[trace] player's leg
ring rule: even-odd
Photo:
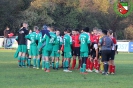
[[[82,57],[78,56],[78,68],[76,69],[80,69],[81,63],[81,58]]]
[[[60,67],[61,68],[63,68],[64,57],[64,53],[63,50],[61,55],[62,57],[62,63]]]
[[[55,56],[56,52],[54,51],[53,50],[51,55],[52,59],[52,68],[55,69]]]
[[[40,67],[41,57],[41,50],[40,52],[38,48],[37,51],[38,49],[37,54],[38,54],[37,59],[37,69],[41,68]]]
[[[111,57],[110,63],[111,65],[110,70],[111,68],[110,73],[113,74],[115,73],[115,66],[114,62],[115,54],[115,50],[110,51],[112,52]]]
[[[72,69],[74,69],[76,64],[76,51],[75,46],[72,52],[73,54],[72,67]]]
[[[103,64],[101,52],[101,50],[99,51],[99,55],[100,67],[100,73],[102,73],[104,69]]]
[[[42,56],[42,70],[46,70],[45,63],[46,61],[45,56]]]
[[[23,67],[27,66],[25,65],[26,59],[27,47],[26,45],[22,45],[22,59]]]
[[[88,52],[82,52],[83,55],[82,56],[81,70],[82,75],[83,74],[87,74],[86,71],[86,60],[88,56]]]
[[[33,67],[38,69],[40,66],[37,66],[38,64],[37,64],[37,61],[40,61],[40,57],[39,60],[38,60],[38,49],[37,49],[37,46],[33,46],[32,49],[33,50]],[[40,62],[39,62],[40,63]],[[40,64],[39,65],[40,65]]]
[[[76,54],[78,58],[78,69],[80,69],[81,63],[80,51],[80,47],[78,47],[77,50]]]
[[[18,63],[21,68],[22,65],[22,52],[19,52],[18,59]]]
[[[103,50],[102,53],[102,58],[104,62],[104,71],[103,75],[108,75],[108,63],[110,56],[111,51],[109,50]]]
[[[65,51],[64,53],[64,57],[63,62],[63,68],[64,70],[62,71],[66,72],[67,69],[66,66],[67,55]]]
[[[92,54],[91,58],[92,57],[90,60],[89,70],[86,71],[88,72],[93,72],[92,69],[93,71],[94,63],[94,58],[95,58]]]
[[[50,65],[49,58],[51,55],[52,51],[46,51],[47,53],[47,55],[45,55],[46,63],[45,62],[46,66],[45,64],[46,68],[46,72],[50,72]]]
[[[17,51],[18,49],[18,64],[20,68],[22,65],[22,54],[21,45],[19,45]]]
[[[40,67],[40,60],[41,56],[40,53],[37,57],[37,69],[41,68]]]
[[[57,52],[55,54],[55,62],[56,60],[55,67],[57,71],[59,67],[59,60],[60,54],[61,53]]]

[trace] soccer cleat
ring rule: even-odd
[[[65,72],[66,72],[66,69],[62,70]]]
[[[108,75],[108,73],[104,73],[106,72],[102,73],[102,75]]]
[[[71,72],[73,71],[67,70],[64,72]]]
[[[55,70],[55,67],[52,68]]]
[[[33,68],[36,68],[34,65]]]
[[[112,72],[111,75],[112,75],[116,74]]]
[[[89,69],[90,70],[85,70],[88,72],[93,72],[93,71]]]
[[[22,67],[20,64],[19,67]]]
[[[46,70],[46,72],[50,72],[50,70]]]
[[[86,69],[86,71],[89,71],[91,69]]]
[[[26,68],[25,64],[24,66],[21,67]]]
[[[97,70],[94,71],[97,73],[99,73],[99,71]]]

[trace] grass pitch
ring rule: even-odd
[[[116,57],[115,61],[116,65],[116,74],[114,75],[104,76],[100,74],[94,73],[90,73],[87,75],[81,75],[78,70],[73,70],[73,72],[71,73],[64,73],[62,69],[57,70],[59,71],[53,70],[52,69],[50,73],[47,73],[43,71],[40,69],[39,70],[31,68],[22,68],[18,67],[17,59],[14,59],[14,50],[0,50],[0,88],[133,88],[133,54],[127,53],[119,53]]]

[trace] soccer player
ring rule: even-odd
[[[103,36],[100,40],[101,49],[102,53],[101,52],[102,58],[102,62],[104,62],[104,70],[103,75],[108,75],[108,62],[111,54],[111,50],[112,46],[113,43],[111,38],[107,36],[107,30],[102,30]]]
[[[55,44],[55,41],[57,37],[55,33],[54,32],[54,28],[51,27],[47,29],[51,32],[49,32],[51,37],[51,39],[49,36],[45,34],[43,37],[42,42],[45,42],[46,43],[44,47],[43,48],[43,58],[44,56],[43,61],[43,66],[45,66],[45,67],[44,71],[49,72],[50,72],[50,68],[49,70],[50,67],[49,58],[51,54],[53,49],[53,45]],[[42,66],[42,68],[43,68],[43,67]]]
[[[86,30],[90,28],[87,27],[85,28],[81,31],[83,33],[81,33],[79,38],[80,42],[80,56],[82,57],[82,61],[80,71],[82,74],[87,74],[86,71],[86,60],[88,57],[89,51],[88,47],[90,44],[90,38],[88,34],[87,35],[88,30]]]
[[[90,59],[91,63],[89,68],[90,69],[85,71],[90,72],[94,72],[92,71],[93,69],[94,68],[96,73],[98,73],[99,72],[97,66],[95,68],[94,65],[94,61],[97,60],[98,60],[98,44],[94,42],[93,41],[90,47],[90,54],[92,58]]]
[[[57,37],[54,45],[53,48],[51,56],[52,58],[52,66],[54,70],[56,68],[57,71],[59,67],[59,63],[60,51],[62,46],[62,42],[63,42],[61,37],[60,36],[60,31],[58,30],[56,30],[56,35]],[[55,68],[54,66],[54,62],[56,61]]]
[[[98,45],[99,40],[98,29],[99,28],[95,27],[93,29],[93,36],[92,34],[93,38],[93,42],[97,43]]]
[[[21,27],[18,32],[18,39],[17,37],[18,45],[18,49],[19,53],[18,58],[19,65],[21,68],[21,66],[25,67],[26,56],[27,48],[27,41],[25,37],[28,33],[27,26],[28,28],[28,24],[27,23],[23,23],[22,22]]]
[[[104,69],[102,60],[101,51],[101,47],[99,45],[99,62],[98,60],[99,64],[98,66],[100,67],[99,71],[101,72],[99,73],[102,73]],[[98,30],[99,40],[103,37],[102,32],[102,30],[100,29]]]
[[[77,29],[75,29],[75,34],[73,40],[73,56],[72,69],[74,69],[76,64],[76,57],[78,57],[79,62],[78,69],[79,69],[81,64],[80,53],[80,46],[79,35],[80,37],[79,30]]]
[[[63,39],[64,41],[63,40],[64,48],[64,57],[63,66],[64,70],[62,71],[67,72],[73,72],[69,70],[68,71],[69,63],[69,59],[71,59],[72,55],[72,48],[71,50],[72,43],[72,39],[70,35],[71,32],[70,29],[66,29],[64,32],[64,34],[65,34]]]
[[[72,69],[75,69],[73,68],[76,58],[75,60],[73,55],[74,53],[74,47],[75,43],[74,40],[75,42],[75,37],[76,31],[74,30],[73,29],[71,34],[73,35],[71,35],[72,39],[72,48],[71,46],[73,59],[72,65]],[[69,58],[69,65],[70,67],[71,60]]]
[[[115,38],[113,36],[113,31],[112,30],[108,30],[108,36],[112,39],[113,43],[113,46],[111,52],[111,56],[109,62],[109,72],[110,74],[114,74],[115,72],[115,66],[114,62],[116,50],[116,43],[117,43]]]
[[[38,54],[38,50],[36,42],[37,38],[37,33],[36,32],[39,28],[36,26],[35,26],[32,33],[31,33],[26,36],[25,37],[31,41],[30,45],[29,58],[33,58],[33,68],[36,68],[37,67],[36,62],[36,61]],[[28,65],[30,65],[30,59],[28,59]]]
[[[39,29],[36,30],[37,36],[38,45],[37,43],[38,47],[37,45],[38,51],[37,64],[37,69],[41,68],[40,67],[40,60],[41,62],[40,58],[41,60],[42,51],[40,49],[42,46],[42,31],[41,33]]]

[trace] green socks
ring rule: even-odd
[[[40,68],[40,59],[37,59],[37,68]]]
[[[83,72],[83,68],[81,66],[80,71],[81,72]]]
[[[18,60],[18,62],[19,66],[23,66],[21,64],[21,57],[19,55]]]
[[[36,67],[36,58],[34,58],[33,61],[33,66]]]
[[[42,69],[46,68],[45,67],[45,61],[43,59],[42,64]]]
[[[66,69],[66,61],[64,61],[63,64],[63,68]]]
[[[22,66],[25,66],[25,57],[20,58],[22,59]]]
[[[87,71],[86,70],[86,64],[83,64],[83,72]]]
[[[59,67],[59,62],[57,60],[56,65],[56,69],[60,68]]]
[[[65,63],[67,70],[69,66],[69,63],[67,59]]]
[[[45,64],[47,70],[49,70],[50,66],[49,62],[47,60]]]
[[[28,66],[32,65],[31,64],[31,60],[32,59],[28,58]]]
[[[52,62],[52,68],[54,68],[54,62]]]

